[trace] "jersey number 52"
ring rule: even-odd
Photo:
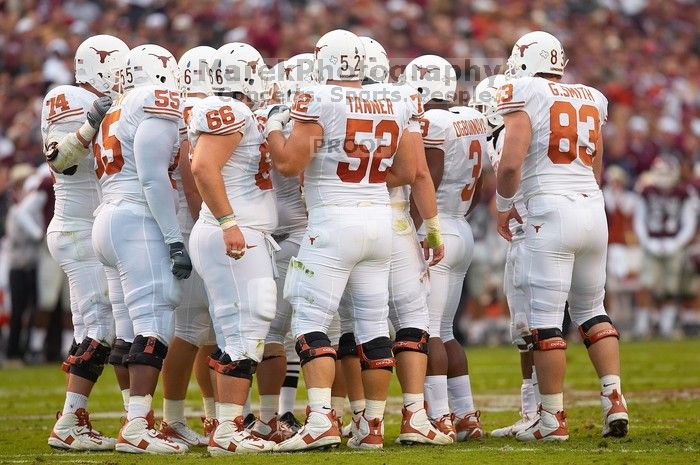
[[[354,170],[349,162],[339,162],[336,171],[337,175],[343,182],[358,183],[364,179],[369,167],[369,183],[384,183],[387,175],[386,169],[380,170],[381,161],[392,157],[396,151],[398,143],[399,128],[396,122],[392,120],[380,120],[375,127],[373,120],[355,119],[348,119],[346,126],[346,137],[344,141],[344,150],[349,158],[356,158],[360,160],[359,165]],[[375,150],[371,152],[364,143],[357,143],[357,133],[372,134],[363,136],[378,144]],[[387,134],[390,139],[387,146],[386,139]]]

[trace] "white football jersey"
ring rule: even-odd
[[[513,241],[525,238],[524,237],[524,226],[527,215],[521,188],[516,193],[513,199],[514,205],[524,223],[519,223],[515,220],[511,220],[509,224],[510,230],[513,236]],[[505,128],[502,128],[497,134],[495,141],[492,138],[491,142],[494,143],[493,147],[489,146],[489,155],[491,164],[495,172],[497,173],[502,153],[505,136]]]
[[[172,179],[174,180],[177,191],[178,200],[177,201],[177,216],[180,227],[183,234],[189,234],[194,226],[194,221],[192,217],[182,183],[181,173],[179,169],[175,169],[172,174]],[[187,96],[184,100],[182,106],[183,110],[180,130],[181,142],[187,140],[187,127],[192,110],[196,103],[203,99],[199,97]]]
[[[54,179],[55,205],[53,218],[48,227],[48,231],[78,231],[91,229],[94,220],[93,214],[100,202],[100,191],[95,170],[95,163],[91,152],[79,163],[77,171],[71,176],[53,173]],[[46,96],[43,101],[41,120],[41,132],[45,143],[50,133],[66,134],[76,131],[86,120],[87,113],[91,108],[97,96],[91,92],[82,88],[74,86],[63,85],[53,88]]]
[[[278,218],[278,223],[274,234],[289,234],[294,231],[301,231],[305,230],[307,223],[307,213],[302,194],[302,190],[301,181],[299,176],[286,177],[278,173],[273,167],[271,174],[273,183],[276,202]],[[256,111],[255,116],[261,131],[263,130],[267,120],[267,115],[272,106],[267,106]],[[290,136],[292,124],[288,124],[283,128],[283,133],[285,138]]]
[[[274,232],[277,224],[277,212],[271,174],[272,164],[265,140],[258,126],[255,116],[245,104],[235,99],[210,96],[197,103],[192,110],[189,125],[189,137],[192,147],[196,146],[200,134],[228,135],[238,132],[242,133],[242,139],[222,169],[222,174],[228,198],[239,225],[256,229],[268,233]],[[215,218],[204,202],[199,218],[218,224]]]
[[[423,118],[424,112],[422,101],[418,92],[413,88],[405,84],[375,83],[363,86],[363,89],[373,92],[372,97],[376,99],[385,98],[390,98],[394,101],[403,102],[409,106],[411,113],[411,118],[407,131],[421,134],[422,131],[420,121]],[[409,184],[389,189],[390,200],[391,205],[399,211],[407,212],[409,208],[410,188]]]
[[[292,120],[303,122],[315,122],[323,128],[323,138],[320,148],[306,168],[304,175],[304,190],[308,209],[323,205],[354,206],[361,202],[389,205],[389,196],[385,181],[388,168],[392,165],[395,152],[404,130],[408,128],[412,113],[409,105],[400,101],[394,102],[389,98],[373,100],[367,90],[338,86],[318,85],[304,89],[296,95],[291,113]]]
[[[596,89],[581,84],[563,84],[536,77],[523,77],[507,83],[498,90],[498,110],[500,115],[523,110],[530,118],[532,130],[532,140],[522,167],[521,189],[526,200],[536,194],[565,194],[594,192],[600,190],[592,171],[593,158],[601,133],[601,129],[607,118],[607,99]]]
[[[441,216],[463,218],[470,208],[478,180],[481,174],[483,156],[487,155],[488,145],[487,139],[488,131],[488,124],[486,118],[473,108],[465,108],[458,114],[443,109],[433,109],[426,112],[424,116],[424,145],[426,149],[435,148],[442,150],[444,154],[444,166],[442,179],[436,193],[438,211]]]
[[[97,163],[97,170],[101,185],[104,203],[118,204],[123,201],[147,205],[141,184],[138,178],[134,153],[134,138],[140,124],[148,118],[161,118],[180,124],[182,113],[179,93],[155,86],[144,86],[135,88],[116,100],[103,120],[98,133],[93,142],[93,149]],[[176,169],[179,142],[172,148],[170,174]],[[177,193],[173,189],[173,202]]]

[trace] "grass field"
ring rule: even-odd
[[[562,444],[522,444],[512,440],[488,438],[478,443],[462,443],[446,447],[398,446],[392,444],[399,430],[400,393],[396,382],[392,385],[386,425],[385,450],[380,452],[354,452],[343,446],[336,451],[299,454],[269,454],[257,456],[210,457],[204,448],[176,457],[132,456],[99,453],[87,454],[53,452],[46,443],[57,410],[63,406],[63,374],[57,367],[49,366],[0,371],[0,464],[163,464],[178,465],[224,463],[265,464],[429,464],[437,461],[448,464],[478,463],[537,464],[626,464],[649,463],[678,464],[700,463],[700,339],[677,342],[622,343],[623,385],[631,416],[630,435],[622,440],[603,439],[600,435],[601,425],[597,380],[582,344],[570,344],[567,354],[568,362],[566,401],[569,413],[570,440]],[[504,348],[476,348],[469,352],[470,369],[477,407],[482,410],[482,420],[487,431],[514,421],[519,402],[518,354],[514,349]],[[116,435],[119,423],[121,399],[111,370],[107,369],[91,397],[90,408],[94,427],[106,434]],[[193,385],[187,401],[195,425],[201,406]],[[156,416],[160,416],[162,396],[159,392],[155,401]],[[300,393],[298,417],[303,407]]]

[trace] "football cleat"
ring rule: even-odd
[[[451,414],[446,414],[439,418],[430,420],[433,426],[440,432],[445,435],[449,436],[454,442],[456,439],[456,434]]]
[[[246,415],[243,421],[244,428],[249,430],[253,425],[255,423],[256,419],[255,415],[252,413],[248,413],[250,414]]]
[[[564,441],[568,439],[569,435],[566,419],[567,415],[565,411],[553,413],[545,410],[540,405],[539,412],[539,419],[527,428],[522,430],[515,435],[516,439],[520,441]]]
[[[453,414],[452,420],[456,433],[456,441],[463,441],[471,439],[482,439],[484,434],[482,426],[480,422],[480,411],[477,411],[469,413],[461,417]]]
[[[627,408],[625,399],[617,390],[613,390],[610,395],[601,395],[601,401],[603,413],[603,419],[604,423],[603,430],[603,437],[614,437],[621,438],[626,436],[628,431],[628,425],[629,421]]]
[[[496,437],[500,438],[505,437],[514,437],[518,432],[523,430],[527,428],[537,421],[539,417],[537,413],[536,413],[531,416],[521,412],[521,418],[511,425],[493,430],[490,434],[492,437]]]
[[[383,436],[384,430],[383,419],[379,419],[377,418],[369,420],[363,415],[358,419],[360,420],[356,422],[357,426],[353,433],[352,437],[347,442],[348,447],[355,449],[379,449],[383,448]]]
[[[218,421],[216,418],[212,418],[200,417],[203,425],[204,434],[208,439],[214,431],[218,425]]]
[[[250,429],[252,435],[264,440],[273,442],[278,444],[292,437],[295,433],[287,424],[274,417],[267,424],[258,418]]]
[[[353,429],[354,424],[355,426],[355,422],[352,418],[351,421],[346,425],[344,425],[342,430],[341,431],[341,436],[344,438],[348,438],[352,437]]]
[[[295,433],[303,426],[297,419],[291,411],[285,413],[279,417],[279,421],[284,423]]]
[[[232,421],[223,421],[219,423],[211,436],[209,440],[208,450],[211,455],[226,455],[240,453],[256,453],[272,451],[275,444],[274,442],[264,440],[254,436],[245,429],[243,416],[238,416]]]
[[[312,411],[307,405],[307,418],[303,427],[294,435],[285,441],[279,444],[275,447],[275,451],[286,452],[336,447],[341,443],[340,432],[338,429],[335,412],[332,410],[327,413]]]
[[[402,420],[400,434],[396,440],[396,444],[407,444],[409,445],[418,443],[423,444],[443,445],[453,443],[452,437],[439,431],[430,421],[425,410],[421,409],[416,412],[412,412],[403,407],[402,412],[403,417]]]
[[[119,434],[115,448],[117,452],[134,453],[173,454],[187,452],[188,448],[185,444],[174,441],[158,431],[154,429],[155,423],[152,409],[146,417],[138,417],[126,422],[122,427]]]
[[[93,451],[114,450],[116,441],[114,439],[107,437],[92,429],[88,413],[85,409],[81,408],[74,413],[57,414],[57,421],[52,430],[48,441],[48,445],[54,448],[59,449],[79,451]]]
[[[175,422],[170,424],[162,420],[160,427],[160,432],[175,442],[183,443],[189,447],[194,447],[205,446],[209,443],[207,437],[199,434],[190,428],[187,424],[180,422]]]

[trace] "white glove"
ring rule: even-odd
[[[282,131],[284,127],[290,120],[290,110],[288,106],[284,105],[276,105],[269,111],[265,128],[263,134],[266,139],[272,131]]]

